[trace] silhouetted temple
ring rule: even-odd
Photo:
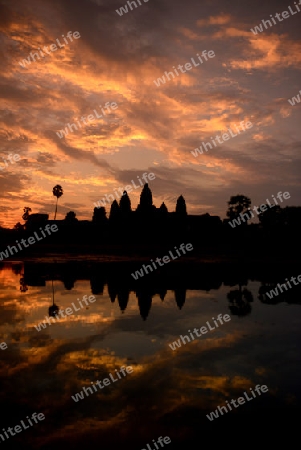
[[[104,243],[117,244],[135,242],[142,244],[151,242],[160,244],[167,241],[173,241],[198,234],[201,228],[209,233],[222,227],[222,220],[218,217],[205,214],[199,216],[187,214],[186,203],[182,195],[177,199],[174,212],[169,212],[164,202],[157,208],[153,203],[152,191],[147,183],[142,188],[139,203],[136,210],[132,210],[131,201],[125,190],[119,201],[114,200],[110,206],[109,217],[104,206],[94,208],[92,220],[78,220],[75,212],[71,211],[67,213],[64,220],[49,220],[48,214],[29,214],[27,210],[24,217],[25,225],[18,224],[15,228],[19,233],[35,231],[47,224],[57,224],[59,231],[56,236],[52,236],[48,241],[60,241],[76,243]]]
[[[0,229],[0,234],[3,246],[15,244],[14,240],[28,237],[32,233],[37,232],[46,225],[51,226],[56,223],[58,232],[49,236],[28,249],[23,249],[22,254],[33,252],[41,247],[59,252],[94,252],[99,252],[99,247],[104,252],[120,253],[121,249],[131,248],[133,254],[146,252],[150,255],[150,249],[173,247],[184,242],[192,242],[195,250],[199,248],[211,252],[216,248],[221,253],[242,252],[243,248],[238,242],[248,241],[250,246],[271,246],[271,251],[276,251],[272,244],[279,234],[285,231],[288,239],[287,244],[293,243],[301,224],[301,207],[284,207],[276,206],[269,208],[258,216],[259,224],[252,223],[248,226],[248,219],[240,223],[235,227],[229,225],[229,221],[245,214],[251,202],[249,198],[239,195],[231,197],[227,213],[228,219],[221,220],[219,216],[212,216],[207,213],[199,215],[188,215],[185,198],[181,195],[177,198],[174,211],[169,212],[164,202],[157,208],[153,203],[152,191],[147,183],[142,188],[139,205],[133,211],[129,194],[125,190],[119,201],[114,200],[109,207],[109,214],[104,206],[94,208],[92,220],[78,220],[74,211],[69,211],[64,220],[49,220],[49,215],[37,213],[29,214],[31,207],[25,207],[23,216],[24,224],[19,223],[15,225],[14,230]],[[285,250],[284,242],[279,242],[277,246]]]

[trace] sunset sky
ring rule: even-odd
[[[282,206],[301,204],[300,174],[301,164],[301,103],[291,106],[287,100],[297,95],[301,88],[301,12],[291,16],[255,36],[250,30],[264,19],[294,7],[294,1],[230,0],[150,0],[120,17],[115,10],[127,3],[122,0],[0,0],[0,49],[1,65],[0,86],[1,108],[0,184],[1,188],[0,225],[10,227],[21,221],[24,206],[32,207],[32,213],[48,213],[53,219],[55,200],[51,190],[57,183],[63,187],[64,195],[60,198],[57,218],[61,219],[72,209],[79,219],[91,219],[95,202],[119,187],[123,188],[145,172],[154,172],[156,179],[150,182],[154,203],[158,207],[164,201],[170,211],[174,210],[177,197],[182,194],[186,200],[188,213],[219,215],[224,218],[230,196],[241,193],[250,197],[253,205],[260,205],[280,191],[288,191],[292,197]],[[250,121],[254,127],[195,158],[190,152],[217,135],[242,122]],[[119,107],[105,117],[88,124],[61,139],[55,134],[77,119],[98,112],[106,102],[115,102]],[[215,52],[215,57],[158,87],[153,82],[167,72],[196,58],[203,50]],[[33,52],[60,41],[70,32],[79,31],[80,38],[23,67],[19,64]],[[141,188],[129,193],[134,210],[138,204]],[[10,153],[20,155],[20,161],[4,164]]]

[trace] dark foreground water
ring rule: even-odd
[[[25,266],[21,263],[2,265],[0,272],[1,315],[0,320],[1,342],[6,342],[8,349],[0,350],[1,402],[2,415],[0,429],[5,440],[0,439],[3,448],[49,449],[69,448],[138,449],[156,450],[153,440],[168,436],[172,441],[163,448],[200,448],[206,445],[215,448],[214,443],[231,442],[232,447],[239,448],[242,442],[237,436],[241,431],[247,443],[252,437],[259,443],[262,435],[267,439],[280,435],[290,437],[295,427],[292,422],[300,413],[300,289],[296,287],[272,300],[268,299],[263,290],[273,288],[277,280],[230,276],[210,268],[210,274],[195,270],[193,277],[186,267],[186,278],[171,270],[166,278],[154,279],[150,277],[137,284],[125,275],[127,265],[120,270],[96,268],[80,271],[53,266]],[[173,351],[169,345],[191,330],[205,326],[208,320],[213,329],[213,319],[220,314],[228,314],[231,320]],[[266,385],[268,390],[241,405],[211,421],[205,416],[228,402],[254,390],[256,385]],[[74,304],[78,310],[39,331],[35,328],[46,317],[53,302],[62,311]],[[100,380],[108,377],[111,372],[115,381],[75,402],[71,397]],[[29,427],[11,437],[7,429],[22,422]],[[30,427],[28,421],[34,412],[44,414],[44,420]],[[81,309],[78,301],[85,296],[95,295],[96,301]],[[131,366],[134,370],[119,379],[116,372],[123,366]],[[297,269],[290,274],[299,275]]]

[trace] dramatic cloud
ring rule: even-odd
[[[0,6],[1,56],[0,94],[3,102],[0,110],[1,132],[0,164],[11,153],[20,155],[20,161],[9,165],[0,173],[2,199],[0,225],[12,226],[21,219],[23,207],[30,206],[34,212],[53,213],[53,185],[62,184],[64,191],[58,210],[60,219],[72,206],[79,219],[91,219],[94,202],[145,172],[154,172],[157,178],[150,184],[157,207],[163,200],[171,211],[179,195],[184,194],[189,213],[199,214],[207,212],[224,217],[228,199],[239,192],[250,196],[255,205],[280,190],[291,191],[290,204],[300,205],[300,103],[292,107],[287,101],[300,91],[301,48],[300,41],[300,12],[256,35],[250,31],[264,19],[288,9],[280,0],[267,4],[257,0],[247,0],[241,5],[233,0],[222,4],[217,0],[192,0],[184,7],[181,0],[151,0],[121,16],[115,11],[126,3],[119,0],[74,0],[71,6],[68,0],[27,0],[26,5],[20,0],[3,0]],[[195,158],[190,151],[243,121],[251,121],[253,128]],[[204,51],[214,51],[215,57],[176,76],[157,87],[153,81],[198,57]],[[83,122],[89,115],[101,112],[107,102],[115,102],[119,107],[92,121]],[[138,204],[140,191],[130,193],[133,208]],[[67,128],[69,133],[60,139],[57,133]],[[71,131],[67,124],[82,124]],[[56,44],[56,51],[48,51],[51,44]],[[72,34],[77,31],[81,35],[77,40]]]

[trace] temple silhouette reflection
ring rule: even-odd
[[[163,301],[168,291],[173,292],[175,303],[180,311],[184,309],[186,301],[187,291],[202,291],[219,290],[222,285],[231,287],[225,297],[230,313],[237,316],[246,316],[252,312],[253,295],[248,287],[249,280],[256,280],[261,282],[257,297],[260,302],[270,304],[276,304],[281,302],[294,303],[299,303],[301,287],[297,286],[270,299],[266,294],[283,280],[283,272],[267,271],[261,267],[243,267],[239,264],[230,266],[218,264],[199,264],[195,266],[190,266],[188,271],[185,265],[180,264],[169,267],[166,271],[157,272],[137,281],[133,280],[131,274],[135,265],[130,263],[101,263],[89,264],[81,263],[41,264],[25,262],[23,267],[14,267],[14,271],[20,273],[20,292],[26,292],[29,287],[40,286],[45,286],[47,281],[62,281],[66,290],[72,291],[77,280],[89,280],[92,295],[103,295],[106,287],[112,304],[117,300],[121,313],[126,311],[131,293],[135,293],[141,318],[146,320],[151,310],[153,298],[157,296]],[[52,304],[49,308],[49,315],[56,314],[59,308],[54,301],[54,291]],[[297,270],[289,269],[294,274]]]

